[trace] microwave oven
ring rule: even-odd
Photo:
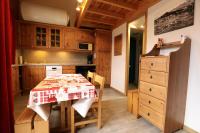
[[[79,43],[78,48],[80,50],[87,50],[92,51],[93,47],[92,49],[93,46],[92,43]]]

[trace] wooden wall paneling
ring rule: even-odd
[[[96,65],[96,72],[102,76],[104,76],[106,80],[106,84],[110,84],[111,72],[111,53],[112,37],[112,32],[110,31],[100,30],[96,30],[96,36],[95,47],[96,57],[95,61]]]
[[[114,39],[114,56],[117,56],[122,54],[122,34],[115,36]]]

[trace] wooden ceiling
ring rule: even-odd
[[[161,0],[85,0],[82,6],[82,7],[81,11],[77,14],[77,18],[76,25],[78,27],[88,28],[113,29],[125,22],[134,20],[135,19],[145,14],[145,13],[149,7],[155,4]]]

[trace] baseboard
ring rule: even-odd
[[[122,92],[115,88],[111,86],[110,87],[110,88],[119,93],[125,96],[126,96],[125,93]]]
[[[198,133],[198,132],[189,127],[185,125],[184,124],[183,130],[189,133]]]

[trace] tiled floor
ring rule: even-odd
[[[103,125],[102,129],[98,130],[95,124],[89,125],[83,128],[78,130],[78,133],[134,133],[160,133],[160,130],[143,119],[144,118],[137,119],[131,114],[127,111],[127,98],[121,94],[109,88],[106,88],[104,92],[103,101],[102,115]],[[26,105],[27,101],[27,96],[22,96],[24,97],[19,97],[15,99],[15,111],[16,117]],[[58,116],[59,114],[55,112],[54,111],[55,115],[53,116],[59,118]],[[178,133],[185,133],[187,132],[181,131],[177,132]],[[56,120],[54,118],[50,120]],[[58,132],[54,130],[54,132],[56,132],[57,133]]]

